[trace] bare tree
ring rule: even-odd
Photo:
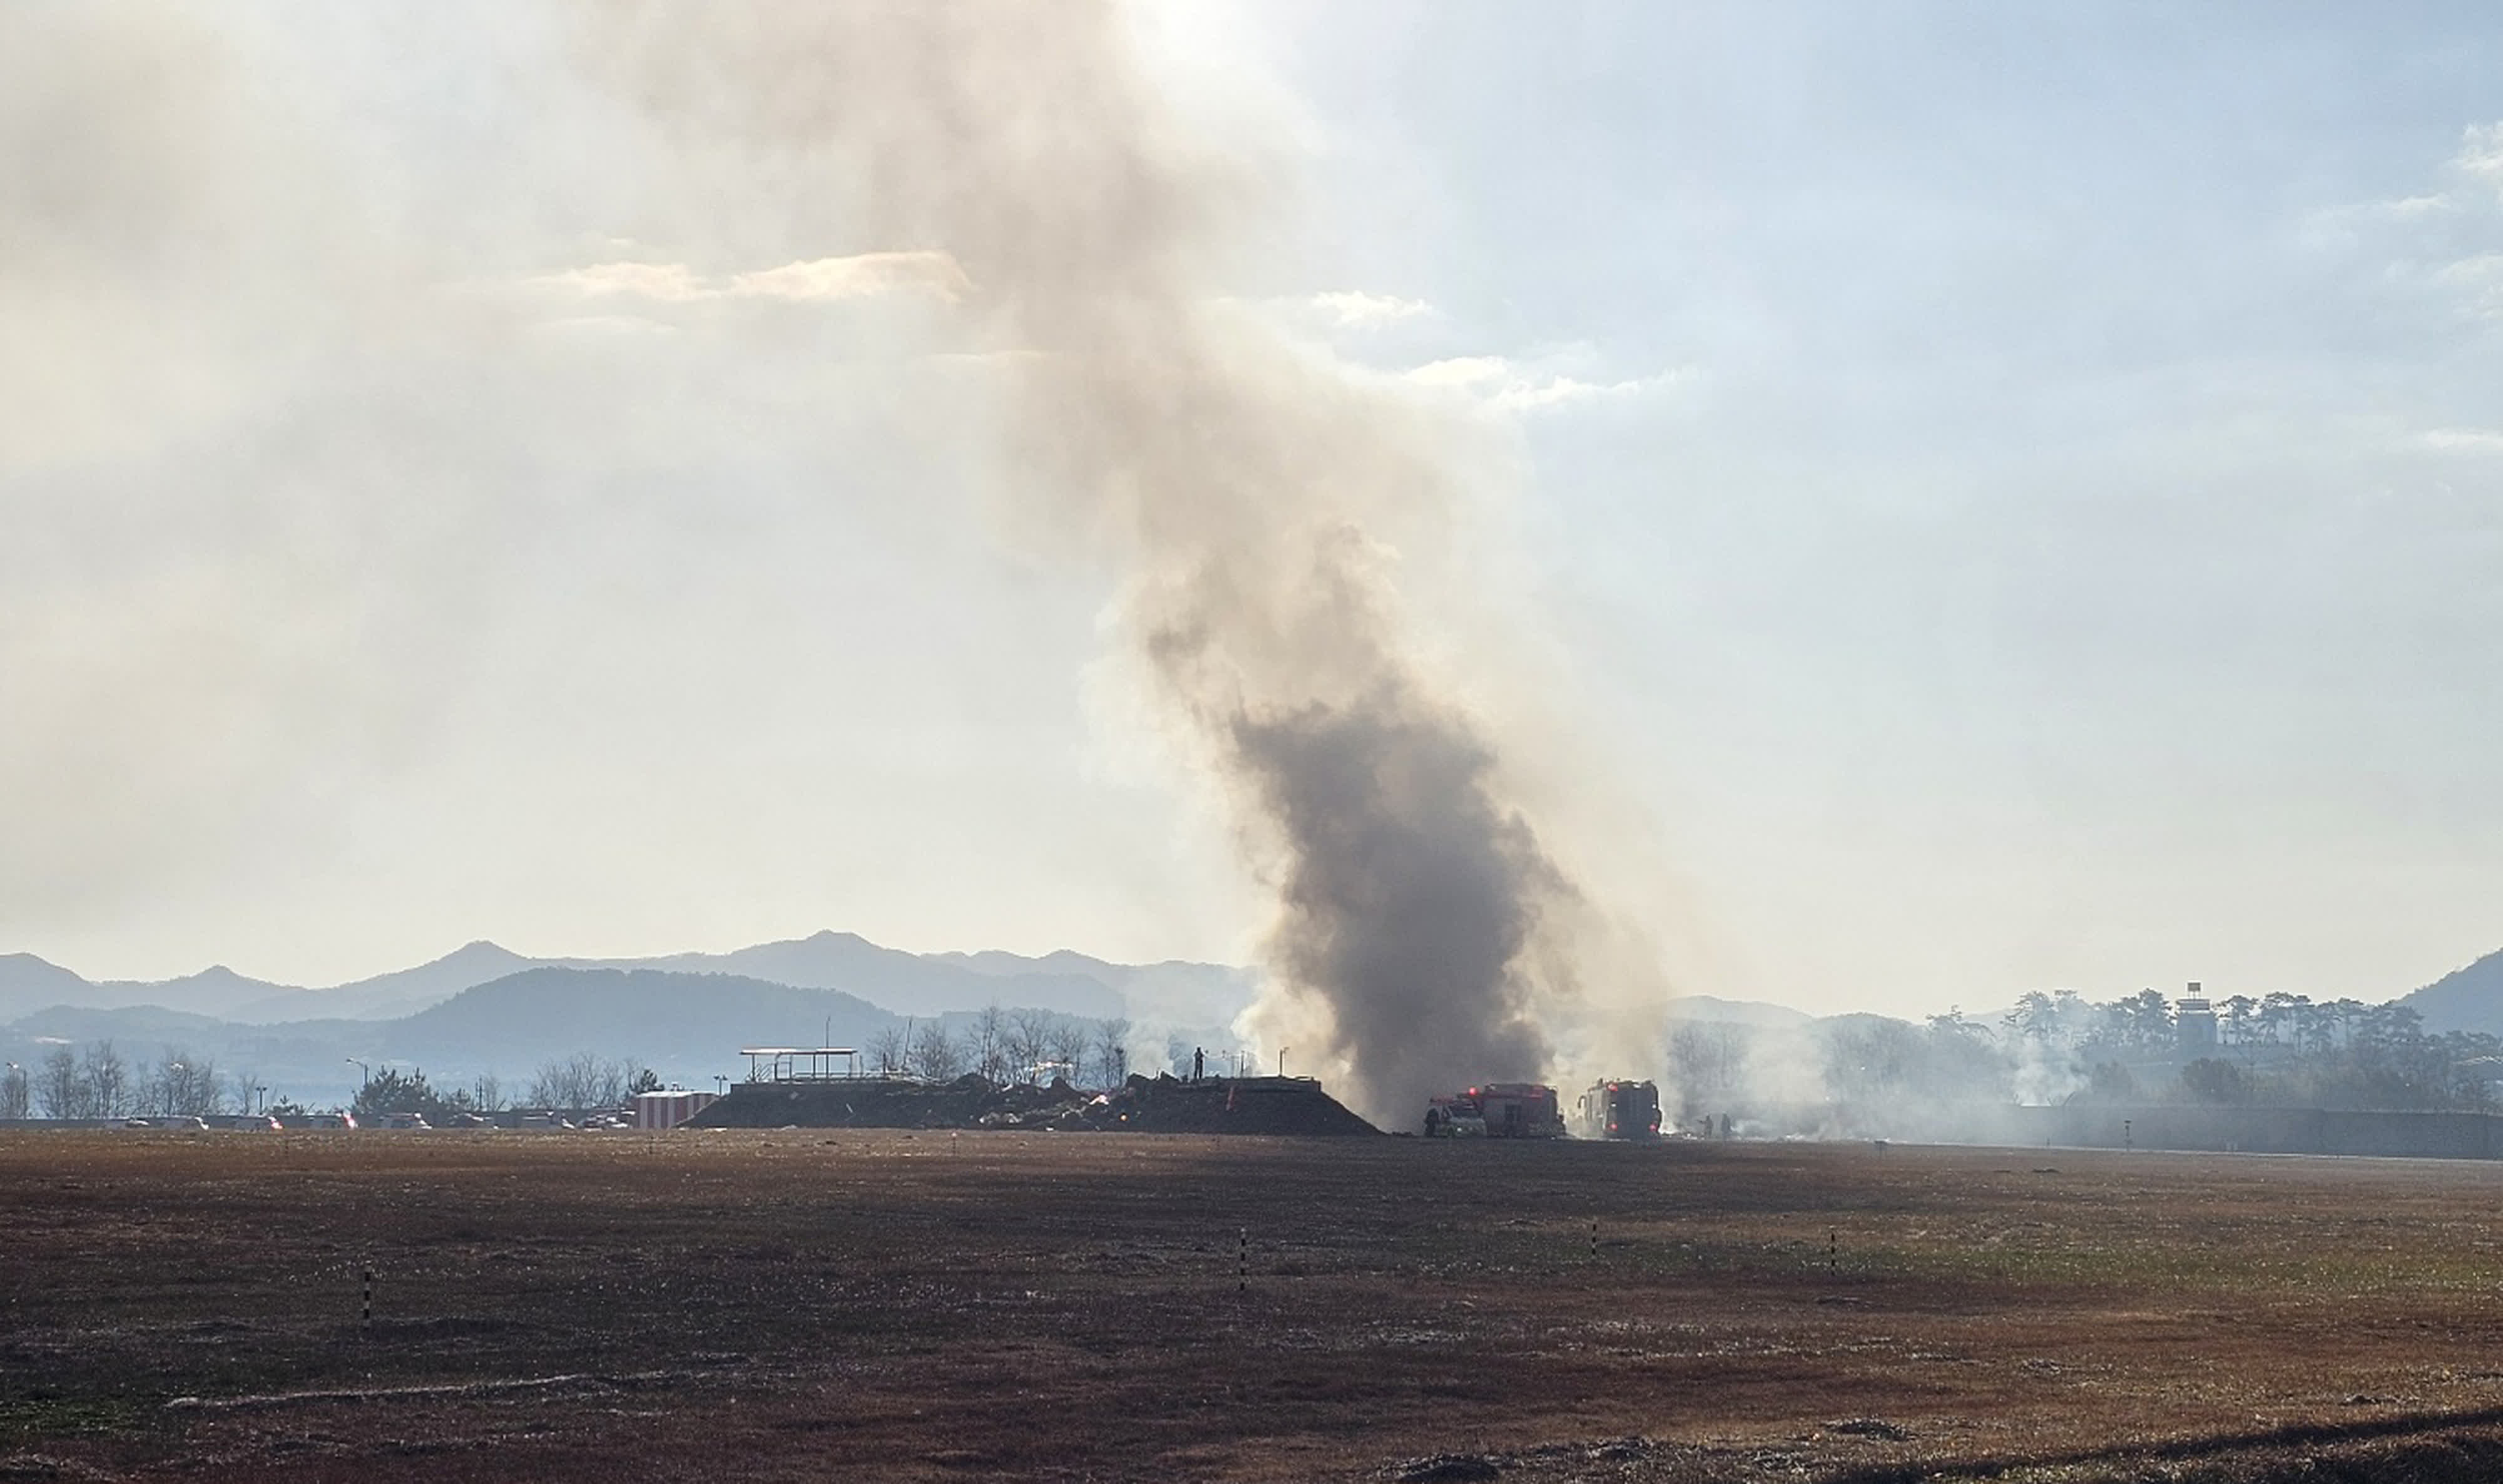
[[[76,1055],[64,1044],[48,1054],[41,1067],[37,1090],[46,1117],[54,1120],[86,1118],[86,1084],[81,1075]]]
[[[1057,1064],[1055,1074],[1066,1077],[1074,1082],[1083,1080],[1085,1073],[1085,1063],[1092,1039],[1092,1029],[1088,1023],[1074,1017],[1064,1017],[1055,1022],[1047,1038],[1049,1059]]]
[[[179,1073],[161,1061],[157,1065],[143,1068],[131,1089],[128,1111],[137,1116],[155,1117],[170,1111],[169,1105],[173,1095],[171,1078]]]
[[[82,1060],[80,1074],[86,1087],[87,1117],[114,1118],[122,1116],[130,1110],[131,1093],[126,1067],[110,1039],[90,1043]]]
[[[907,1072],[909,1065],[909,1051],[903,1027],[889,1025],[870,1039],[868,1049],[873,1067],[878,1074],[891,1076]]]
[[[941,1022],[933,1021],[925,1024],[916,1031],[909,1053],[912,1070],[919,1076],[934,1081],[951,1081],[963,1071],[963,1051],[957,1040]]]
[[[490,1113],[501,1111],[510,1105],[499,1079],[490,1074],[481,1074],[475,1080],[470,1090],[472,1107],[479,1113]]]
[[[541,1064],[531,1085],[528,1101],[536,1106],[568,1109],[613,1108],[625,1102],[637,1069],[631,1061],[606,1061],[588,1053],[578,1053],[569,1058]]]
[[[151,1115],[203,1117],[222,1111],[215,1062],[206,1058],[195,1058],[182,1048],[166,1047],[155,1066],[150,1068],[134,1090],[134,1104],[138,1112]]]
[[[0,1119],[24,1120],[29,1114],[31,1096],[30,1076],[26,1068],[11,1062],[0,1072]]]
[[[1095,1027],[1094,1050],[1096,1076],[1104,1088],[1118,1088],[1126,1079],[1129,1072],[1127,1039],[1132,1028],[1129,1020],[1115,1017],[1097,1022]]]
[[[213,1058],[203,1056],[186,1060],[187,1074],[180,1082],[179,1105],[173,1110],[179,1114],[189,1114],[204,1117],[215,1116],[224,1111],[218,1071]]]
[[[566,1061],[550,1061],[541,1063],[534,1074],[528,1090],[527,1101],[531,1104],[551,1109],[574,1106],[573,1096],[578,1091],[573,1067]]]
[[[997,1002],[993,1001],[977,1014],[973,1024],[970,1049],[975,1070],[996,1086],[1007,1081],[1009,1029],[1005,1013]]]
[[[1021,1008],[1011,1013],[1007,1051],[1011,1080],[1021,1083],[1036,1081],[1039,1066],[1048,1052],[1052,1029],[1057,1017],[1047,1010]]]

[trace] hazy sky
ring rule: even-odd
[[[1415,397],[1491,467],[1476,620],[1517,633],[1574,768],[1605,769],[1624,807],[1621,896],[1651,902],[1690,990],[1829,1010],[1999,1006],[2032,987],[2391,995],[2503,944],[2503,30],[2488,7],[1421,4],[1173,6],[1141,15],[1141,51],[1208,152],[1276,198],[1274,225],[1212,289],[1315,356]],[[1103,632],[1119,581],[1017,516],[1017,468],[993,440],[980,356],[949,334],[946,244],[863,240],[806,173],[669,138],[605,78],[571,11],[512,5],[141,7],[30,4],[0,9],[0,942],[98,975],[159,977],[207,964],[317,984],[400,966],[484,935],[530,953],[708,949],[835,926],[901,946],[1241,959],[1267,922],[1217,810],[1142,710]]]

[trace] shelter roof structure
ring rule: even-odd
[[[748,1083],[818,1082],[855,1079],[861,1076],[858,1049],[834,1047],[800,1048],[782,1047],[743,1047],[738,1054],[749,1059]]]

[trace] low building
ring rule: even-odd
[[[634,1096],[634,1127],[640,1130],[667,1130],[681,1124],[719,1098],[716,1093],[672,1089],[639,1094]]]

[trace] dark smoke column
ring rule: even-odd
[[[1180,129],[1143,78],[1122,15],[1105,5],[911,2],[829,8],[659,10],[626,25],[629,86],[663,116],[811,171],[873,236],[840,249],[937,248],[954,255],[969,286],[954,321],[991,372],[1004,415],[1012,520],[1122,577],[1121,630],[1183,752],[1232,805],[1249,868],[1278,893],[1267,956],[1275,987],[1252,1015],[1264,1040],[1333,1052],[1316,1070],[1377,1123],[1405,1128],[1431,1093],[1474,1080],[1538,1078],[1552,1060],[1542,1022],[1574,1009],[1574,955],[1565,922],[1581,899],[1524,814],[1493,740],[1418,642],[1414,591],[1435,583],[1460,509],[1451,426],[1396,392],[1366,386],[1229,303],[1234,254],[1264,238],[1258,175]]]
[[[1271,966],[1288,996],[1350,1070],[1355,1097],[1381,1121],[1412,1122],[1432,1094],[1468,1081],[1530,1079],[1545,1075],[1550,1048],[1530,1016],[1534,986],[1522,965],[1546,897],[1566,889],[1524,821],[1493,795],[1492,758],[1471,735],[1464,722],[1388,683],[1353,707],[1314,705],[1238,718],[1231,738],[1241,767],[1286,845],[1282,915],[1270,941]]]

